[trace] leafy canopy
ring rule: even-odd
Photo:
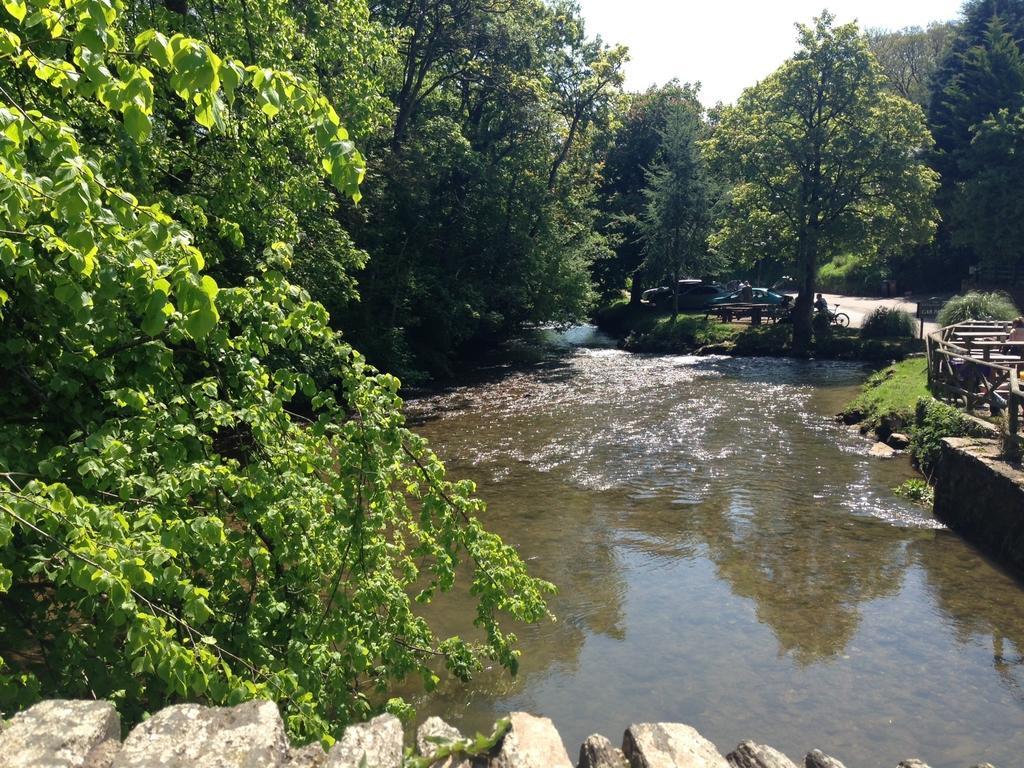
[[[4,653],[0,695],[5,710],[47,695],[106,697],[117,701],[128,723],[173,700],[201,698],[220,705],[263,696],[279,701],[293,737],[324,738],[383,703],[391,682],[414,672],[435,684],[437,659],[458,676],[469,676],[484,654],[515,671],[515,637],[499,627],[499,616],[535,621],[545,615],[543,595],[551,586],[530,578],[516,553],[482,528],[471,483],[450,481],[425,442],[404,427],[396,378],[376,373],[330,329],[325,309],[285,277],[295,254],[284,242],[270,242],[252,273],[230,286],[217,285],[192,232],[173,216],[173,195],[149,201],[125,188],[154,188],[118,165],[117,146],[145,147],[164,131],[183,131],[200,138],[234,135],[244,123],[253,143],[274,143],[281,120],[304,124],[319,171],[351,199],[357,199],[365,165],[335,110],[314,84],[287,71],[223,57],[198,38],[146,29],[129,39],[121,0],[4,0],[0,21],[0,338],[9,376],[0,396],[0,640]],[[449,588],[466,560],[480,639],[438,638],[414,608]],[[328,361],[331,378],[319,383],[303,372],[312,358]]]

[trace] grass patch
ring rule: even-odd
[[[679,314],[674,322],[670,316],[657,317],[644,328],[636,330],[628,335],[623,345],[625,349],[638,352],[671,353],[683,353],[696,350],[707,345],[721,344],[732,340],[741,329],[735,325],[718,322],[700,315]]]
[[[848,421],[860,421],[868,429],[877,429],[885,424],[890,430],[900,429],[913,422],[918,401],[923,398],[932,399],[927,387],[927,360],[922,357],[912,357],[891,365],[871,375],[866,382],[861,393],[843,412]]]
[[[886,275],[884,266],[868,262],[852,254],[841,254],[820,267],[818,279],[818,289],[829,293],[873,295],[878,292],[882,280]]]
[[[704,317],[703,313],[680,313],[673,323],[670,311],[657,309],[646,305],[630,304],[625,297],[599,310],[594,315],[594,322],[604,331],[624,339],[623,348],[637,352],[672,353],[688,353],[707,345],[729,342],[743,327],[718,322]]]

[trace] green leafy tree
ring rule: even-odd
[[[969,149],[961,159],[960,166],[964,179],[952,204],[951,217],[954,244],[967,247],[981,265],[1022,269],[1024,265],[1024,148],[1024,112],[1001,110],[973,128],[974,138]]]
[[[642,93],[627,94],[621,107],[617,126],[604,163],[603,181],[599,196],[601,213],[599,224],[614,249],[607,258],[594,261],[592,271],[600,293],[605,300],[616,297],[628,283],[632,303],[639,302],[644,283],[642,266],[644,259],[643,242],[640,231],[640,223],[646,204],[644,192],[647,186],[647,171],[654,163],[662,146],[662,139],[670,112],[685,103],[699,110],[697,88],[673,81],[663,86],[653,87]]]
[[[1021,186],[1017,174],[1019,170],[1020,112],[1024,105],[1024,59],[1016,42],[998,18],[989,23],[982,43],[965,50],[960,59],[961,68],[940,94],[946,120],[939,128],[946,144],[937,154],[938,165],[950,175],[939,201],[944,206],[952,246],[964,249],[971,264],[1015,265],[1023,262],[1020,249],[1024,245],[1017,219]]]
[[[366,219],[353,223],[354,240],[374,257],[359,275],[360,299],[340,319],[381,365],[444,375],[469,346],[490,342],[528,322],[567,321],[584,315],[592,299],[589,264],[609,249],[594,225],[600,159],[618,97],[624,51],[587,37],[575,6],[548,7],[529,0],[491,4],[387,0],[377,5],[377,18],[403,29],[399,65],[388,79],[386,89],[398,114],[395,130],[374,138],[367,147],[382,160],[367,184]]]
[[[703,131],[702,110],[693,103],[683,103],[670,110],[662,137],[661,153],[647,172],[647,187],[644,192],[645,208],[639,226],[645,254],[644,269],[655,278],[670,277],[673,290],[673,321],[678,313],[678,297],[679,281],[688,270],[699,275],[712,266],[707,240],[711,232],[713,195],[711,182],[699,146]]]
[[[744,92],[735,107],[725,109],[708,145],[717,167],[734,184],[722,227],[716,238],[717,246],[735,257],[755,258],[767,249],[776,250],[794,265],[799,289],[794,318],[794,350],[806,352],[812,336],[812,311],[818,268],[824,259],[849,250],[870,257],[932,237],[934,214],[930,200],[936,184],[935,175],[920,159],[931,142],[919,107],[888,91],[878,65],[854,24],[836,26],[827,13],[808,26],[799,26],[800,51],[765,80]]]
[[[284,241],[269,242],[252,272],[222,285],[209,274],[195,235],[183,222],[204,209],[195,199],[178,202],[165,179],[143,164],[126,169],[117,147],[166,148],[164,132],[186,141],[220,143],[221,152],[263,152],[277,140],[303,141],[295,162],[310,162],[347,198],[358,198],[365,162],[317,82],[274,67],[221,56],[199,38],[147,29],[126,36],[133,23],[119,0],[5,0],[0,16],[0,341],[9,375],[0,393],[0,702],[8,712],[44,695],[114,699],[129,725],[168,702],[199,699],[223,705],[258,697],[278,700],[295,739],[331,738],[346,723],[379,707],[394,681],[418,674],[432,687],[442,664],[453,675],[468,677],[486,656],[514,671],[519,652],[497,618],[540,619],[549,585],[530,579],[516,553],[482,528],[471,483],[450,481],[428,446],[404,425],[396,378],[378,374],[330,328],[326,310],[286,277],[294,252]],[[415,608],[453,585],[464,564],[475,603],[479,638],[437,637]],[[331,371],[324,383],[303,372],[315,357]]]
[[[886,77],[888,85],[895,93],[927,110],[931,96],[931,81],[941,62],[947,46],[957,26],[951,22],[934,22],[925,28],[912,27],[896,31],[873,29],[867,32],[869,47],[877,59]]]
[[[936,142],[929,161],[940,174],[941,186],[935,200],[942,218],[937,237],[938,250],[928,262],[931,273],[948,275],[959,287],[959,280],[967,275],[969,267],[978,263],[978,258],[964,238],[957,235],[955,209],[960,206],[966,174],[970,174],[977,165],[964,157],[970,153],[974,134],[972,129],[1006,109],[1012,114],[1022,107],[1019,41],[1024,39],[1024,3],[1019,0],[971,0],[964,5],[964,19],[957,27],[932,82],[932,94],[928,114],[928,124]]]

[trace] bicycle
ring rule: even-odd
[[[833,310],[825,310],[829,313],[830,323],[840,327],[848,327],[850,324],[850,318],[848,314],[842,312],[838,312],[839,306],[837,303]]]

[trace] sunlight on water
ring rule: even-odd
[[[1017,585],[919,508],[892,495],[891,488],[913,475],[905,459],[884,461],[868,456],[869,442],[831,418],[853,395],[866,372],[856,365],[805,361],[632,355],[610,348],[588,328],[562,335],[548,331],[549,353],[531,367],[411,402],[409,414],[456,475],[475,479],[489,505],[486,523],[518,548],[536,573],[561,588],[551,605],[558,622],[517,629],[524,652],[521,674],[514,681],[492,669],[467,686],[450,683],[430,695],[414,692],[420,718],[439,713],[466,731],[487,730],[494,719],[510,709],[525,709],[553,717],[572,754],[587,734],[600,731],[616,742],[629,722],[667,720],[693,724],[726,752],[745,738],[772,744],[797,759],[814,746],[837,755],[851,768],[877,768],[917,755],[936,768],[961,768],[985,760],[1009,768],[1024,748],[1024,595]],[[451,596],[431,608],[430,618],[449,632],[471,633],[463,596]]]

